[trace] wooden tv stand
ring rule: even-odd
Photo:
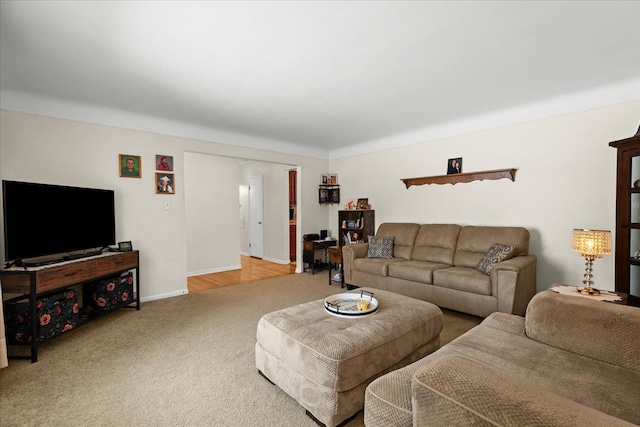
[[[28,295],[31,314],[31,343],[19,344],[14,345],[30,345],[31,349],[30,357],[32,362],[37,362],[37,346],[44,341],[37,339],[38,333],[37,311],[35,302],[39,296],[60,289],[107,277],[130,270],[135,269],[134,294],[130,304],[121,308],[131,308],[140,309],[139,281],[139,251],[130,251],[128,252],[107,252],[91,257],[42,266],[26,268],[20,267],[13,267],[9,269],[0,270],[0,279],[3,293],[14,293]],[[98,316],[81,321],[77,327],[89,322]]]

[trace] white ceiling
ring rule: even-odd
[[[0,95],[2,108],[62,116],[129,127],[156,127],[157,131],[331,158],[354,151],[381,148],[387,145],[420,142],[419,137],[459,132],[513,121],[524,120],[640,98],[640,1],[533,1],[409,1],[256,1],[172,1],[2,1],[0,12]]]

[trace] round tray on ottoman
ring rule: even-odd
[[[378,300],[373,297],[373,293],[361,289],[360,292],[353,292],[336,294],[326,298],[324,302],[325,309],[328,313],[338,317],[353,318],[360,318],[374,314],[378,308]]]

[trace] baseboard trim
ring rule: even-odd
[[[187,277],[190,277],[202,275],[209,274],[241,269],[243,267],[240,265],[235,265],[233,266],[228,266],[210,269],[194,271],[192,272],[187,272]]]
[[[187,289],[183,289],[181,290],[175,291],[167,293],[162,294],[158,294],[144,297],[141,297],[140,300],[142,302],[148,302],[152,301],[157,300],[188,294],[188,290]]]

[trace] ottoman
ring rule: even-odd
[[[258,323],[255,349],[256,367],[260,373],[296,400],[312,418],[328,427],[334,427],[349,419],[364,407],[365,388],[374,379],[386,373],[407,365],[439,349],[443,319],[441,310],[434,304],[379,289],[360,288],[351,292],[358,293],[363,290],[373,293],[379,304],[376,313],[354,319],[334,316],[325,310],[323,299],[275,311],[262,316]]]

